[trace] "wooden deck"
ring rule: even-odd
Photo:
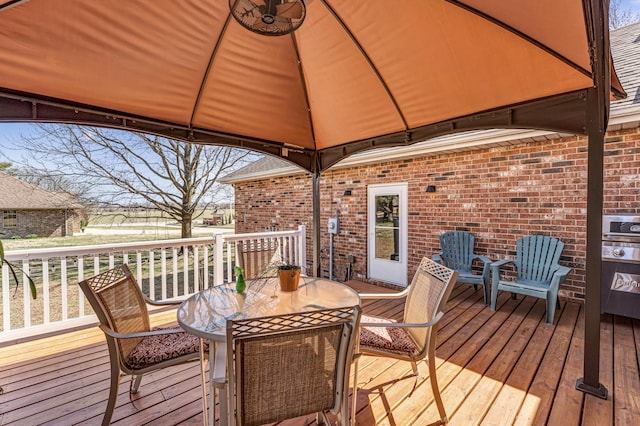
[[[460,285],[455,287],[440,329],[436,362],[438,379],[451,425],[485,424],[490,425],[640,425],[640,381],[638,371],[640,355],[640,321],[606,315],[602,327],[601,381],[609,390],[608,401],[588,396],[574,389],[576,379],[582,376],[582,357],[584,342],[584,309],[580,304],[563,302],[554,326],[545,325],[543,301],[527,297],[512,301],[505,293],[499,299],[499,308],[495,313],[483,305],[481,290],[474,292],[471,286]],[[95,327],[30,342],[0,347],[0,383],[6,392],[0,396],[0,425],[96,425],[100,423],[108,394],[108,355],[102,334]],[[409,363],[364,356],[360,362],[357,420],[360,425],[427,425],[438,419],[428,379],[421,378],[412,394],[413,380]],[[144,376],[139,393],[130,399],[128,393],[129,377],[123,378],[112,424],[131,425],[202,424],[199,366],[195,363]],[[395,303],[368,302],[364,307],[368,313],[399,315],[401,306]],[[165,313],[155,316],[154,321],[159,324],[175,319],[174,314]],[[284,422],[287,426],[312,424],[311,417]],[[423,363],[419,369],[426,377],[427,369]]]

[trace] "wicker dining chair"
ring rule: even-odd
[[[360,293],[360,299],[396,299],[406,297],[403,322],[399,323],[388,319],[363,315],[361,320],[359,349],[361,354],[388,357],[410,361],[417,381],[418,375],[417,361],[425,360],[429,369],[429,376],[435,400],[440,416],[440,422],[444,424],[448,421],[437,382],[435,364],[435,352],[438,323],[444,314],[444,309],[457,278],[458,273],[426,257],[421,261],[410,285],[404,291],[396,293],[368,294]],[[353,402],[357,400],[357,361],[356,359]],[[352,412],[356,411],[354,405]]]
[[[227,321],[227,369],[229,380],[230,410],[230,424],[248,426],[264,424],[315,413],[317,422],[321,419],[329,425],[326,412],[330,411],[337,415],[337,423],[346,425],[348,418],[348,390],[350,369],[361,311],[358,306],[257,318]]]
[[[277,276],[277,265],[282,262],[282,255],[280,247],[277,241],[264,239],[256,241],[236,241],[236,253],[237,265],[243,269],[245,279],[253,279],[271,277]]]
[[[200,340],[196,337],[186,333],[180,328],[151,329],[147,305],[175,305],[181,302],[156,302],[149,299],[143,294],[128,266],[124,264],[78,283],[96,314],[100,323],[99,328],[105,333],[110,359],[110,393],[102,424],[109,425],[117,398],[121,372],[132,375],[131,393],[137,393],[143,373],[182,363],[199,360]]]

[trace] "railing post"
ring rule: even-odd
[[[2,293],[3,315],[3,331],[10,330],[10,319],[11,315],[10,308],[10,297],[9,288],[10,284],[9,279],[9,269],[7,265],[3,264],[0,267],[2,274]]]
[[[78,283],[84,280],[84,259],[82,255],[79,255],[77,258]],[[79,299],[78,301],[79,305],[79,317],[85,316],[85,302],[84,304],[85,299],[84,295],[80,289],[78,289]]]
[[[299,257],[302,270],[301,272],[306,275],[306,236],[306,225],[299,225],[298,230],[299,234],[298,235],[299,242],[298,246],[300,251]]]
[[[49,289],[50,291],[49,281],[49,259],[45,257],[42,261],[42,287],[43,309],[43,321],[45,324],[50,322],[50,296]]]
[[[23,299],[24,309],[23,313],[24,323],[23,327],[27,328],[31,326],[31,311],[30,294],[28,290],[28,286],[27,277],[30,273],[30,266],[28,260],[23,260],[22,264],[22,268],[23,272],[19,276],[21,280],[21,285],[23,289]]]
[[[204,244],[203,249],[203,262],[202,266],[203,270],[202,277],[203,275],[203,289],[209,288],[209,256],[208,258],[209,254],[208,246]]]
[[[62,321],[66,321],[68,318],[68,295],[67,262],[67,257],[65,256],[60,258],[61,290],[62,319]]]
[[[223,272],[224,270],[223,257],[224,236],[221,234],[213,235],[214,245],[214,281],[213,285],[221,285],[224,281],[224,276]]]
[[[174,297],[178,295],[179,294],[178,277],[178,251],[177,247],[172,247],[172,260],[173,282],[173,291]]]
[[[200,266],[199,265],[199,251],[197,246],[194,246],[193,249],[193,284],[194,292],[197,292],[201,290],[200,286],[199,273]]]
[[[183,258],[183,290],[184,294],[189,294],[189,246],[183,244],[182,248]]]
[[[160,253],[161,255],[160,261],[161,263],[161,299],[164,300],[167,298],[167,276],[166,253],[166,249],[162,248]],[[174,292],[171,297],[177,297]]]
[[[156,300],[155,293],[155,255],[154,250],[149,250],[148,255],[148,263],[149,267],[148,278],[148,282],[149,292],[148,297],[152,300]]]

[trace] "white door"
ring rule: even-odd
[[[391,283],[403,286],[407,286],[407,222],[408,218],[407,207],[407,184],[389,184],[385,185],[371,185],[368,189],[368,274],[370,279]]]

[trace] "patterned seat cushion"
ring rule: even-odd
[[[393,327],[392,325],[395,321],[384,318],[375,317],[363,315],[361,318],[361,323],[372,323],[389,324],[389,327],[373,327],[361,326],[360,333],[360,345],[361,349],[371,348],[372,349],[383,350],[403,354],[411,355],[417,351],[416,347],[408,333],[402,327]]]
[[[199,339],[195,336],[189,334],[185,332],[148,336],[144,338],[131,352],[125,361],[128,366],[133,369],[141,369],[160,362],[176,358],[191,353],[198,353],[199,349]],[[153,331],[158,330],[169,329],[168,328],[154,328]],[[205,348],[208,347],[205,341]]]

